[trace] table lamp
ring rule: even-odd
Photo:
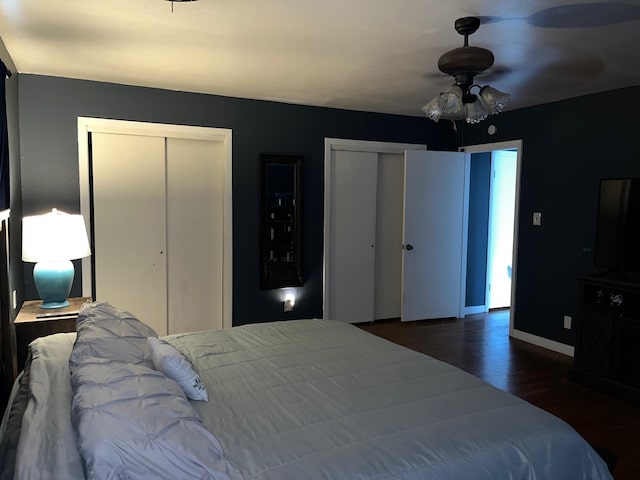
[[[61,308],[69,305],[67,298],[70,292],[74,276],[74,267],[71,260],[82,258],[91,255],[87,233],[83,217],[79,215],[73,215],[54,209],[47,214],[23,217],[23,225],[22,260],[26,262],[37,262],[33,271],[34,281],[38,292],[43,302],[41,307],[45,309]]]

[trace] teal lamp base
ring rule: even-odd
[[[34,281],[38,292],[43,302],[40,308],[47,309],[53,309],[65,307],[69,305],[68,298],[71,288],[74,276],[74,268],[72,262],[68,260],[62,261],[38,262],[35,266],[33,272]]]

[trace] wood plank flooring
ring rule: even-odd
[[[618,457],[613,472],[616,480],[640,480],[640,405],[632,404],[608,394],[593,390],[568,380],[567,373],[572,363],[572,358],[508,337],[509,314],[508,309],[485,314],[471,315],[463,319],[434,320],[402,323],[398,321],[385,321],[357,325],[363,329],[386,339],[454,365],[559,417],[568,423],[593,445],[614,453]]]

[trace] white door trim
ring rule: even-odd
[[[509,335],[514,337],[514,324],[516,296],[515,296],[517,281],[517,265],[518,243],[520,194],[522,157],[523,153],[522,140],[508,141],[477,145],[473,145],[462,147],[459,150],[469,154],[473,153],[490,152],[497,150],[517,150],[517,156],[516,188],[515,197],[514,232],[513,238],[512,277],[511,302],[509,321]]]
[[[225,154],[224,169],[224,203],[223,288],[223,328],[228,328],[232,326],[233,284],[233,273],[232,264],[233,254],[232,203],[232,130],[228,129],[165,124],[86,117],[78,117],[78,143],[80,200],[81,213],[85,220],[86,225],[91,225],[90,182],[89,161],[89,133],[94,132],[111,133],[210,140],[223,142]],[[92,297],[92,280],[91,258],[84,258],[82,262],[82,295]]]
[[[330,225],[331,173],[331,159],[334,151],[352,151],[403,154],[405,150],[426,150],[428,146],[421,144],[399,143],[390,142],[368,141],[344,139],[332,138],[325,138],[324,161],[325,168],[324,187],[324,237],[323,242],[324,246],[323,259],[323,318],[327,319],[327,314],[329,310],[329,274],[328,270],[329,266],[330,250]]]

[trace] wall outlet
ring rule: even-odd
[[[564,328],[567,329],[571,329],[572,327],[572,317],[570,316],[565,315],[564,318]]]

